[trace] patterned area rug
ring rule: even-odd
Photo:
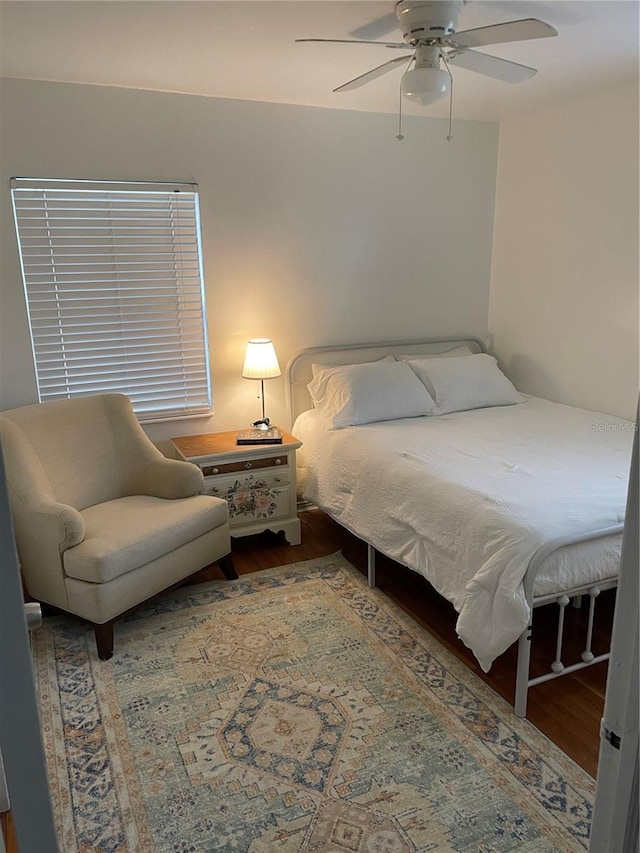
[[[368,589],[365,579],[339,554],[247,576],[183,588],[162,597],[116,626],[115,654],[110,662],[98,661],[92,631],[66,616],[49,619],[32,637],[48,764],[61,850],[165,853],[330,851],[334,853],[404,853],[408,851],[463,851],[469,853],[568,851],[587,849],[595,782],[526,721],[514,717],[512,709],[380,592]]]

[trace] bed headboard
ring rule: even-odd
[[[308,348],[296,353],[289,362],[286,371],[287,406],[292,425],[298,415],[312,407],[312,402],[306,387],[312,378],[311,364],[332,365],[342,365],[363,363],[378,360],[387,355],[418,354],[428,355],[444,352],[457,346],[466,345],[475,353],[486,352],[482,339],[472,336],[458,338],[452,337],[402,341],[348,344]]]

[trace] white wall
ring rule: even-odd
[[[513,381],[525,392],[607,413],[634,418],[638,391],[638,286],[639,282],[638,161],[638,85],[591,95],[527,117],[503,122],[500,127],[499,157],[489,324],[493,347]]]
[[[255,336],[272,336],[283,368],[296,350],[322,344],[462,333],[486,336],[488,309],[497,148],[497,124],[458,122],[453,143],[447,143],[444,120],[406,118],[403,143],[395,140],[396,120],[393,116],[75,85],[4,79],[0,91],[2,258],[0,270],[0,410],[36,401],[35,382],[10,204],[9,179],[13,176],[72,178],[197,181],[200,191],[215,413],[213,419],[149,426],[152,438],[241,427],[259,415],[256,384],[240,378],[246,340]],[[279,378],[266,384],[267,411],[277,423],[285,422],[284,382]]]

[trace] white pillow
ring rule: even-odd
[[[521,395],[499,368],[495,358],[487,354],[483,353],[465,357],[437,359],[427,358],[407,362],[425,386],[435,401],[439,414],[488,407],[509,405],[524,402],[526,398]]]
[[[472,350],[467,345],[462,345],[447,351],[438,353],[406,354],[396,354],[395,359],[403,361],[407,361],[417,359],[444,358],[464,356],[473,354]]]
[[[406,362],[382,361],[322,370],[307,386],[317,410],[336,428],[387,420],[414,417],[437,413],[434,402],[426,388]]]
[[[312,373],[314,379],[320,372],[324,370],[333,368],[347,366],[346,367],[353,365],[342,365],[324,364],[320,364],[312,363],[311,367]],[[396,360],[393,355],[388,355],[374,362],[364,362],[367,363],[392,362]]]

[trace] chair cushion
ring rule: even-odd
[[[105,583],[152,561],[195,539],[211,530],[227,523],[227,502],[211,496],[200,495],[176,500],[168,500],[147,496],[131,496],[117,499],[86,508],[81,513],[85,522],[86,532],[84,541],[63,553],[65,573],[71,577],[95,583]]]

